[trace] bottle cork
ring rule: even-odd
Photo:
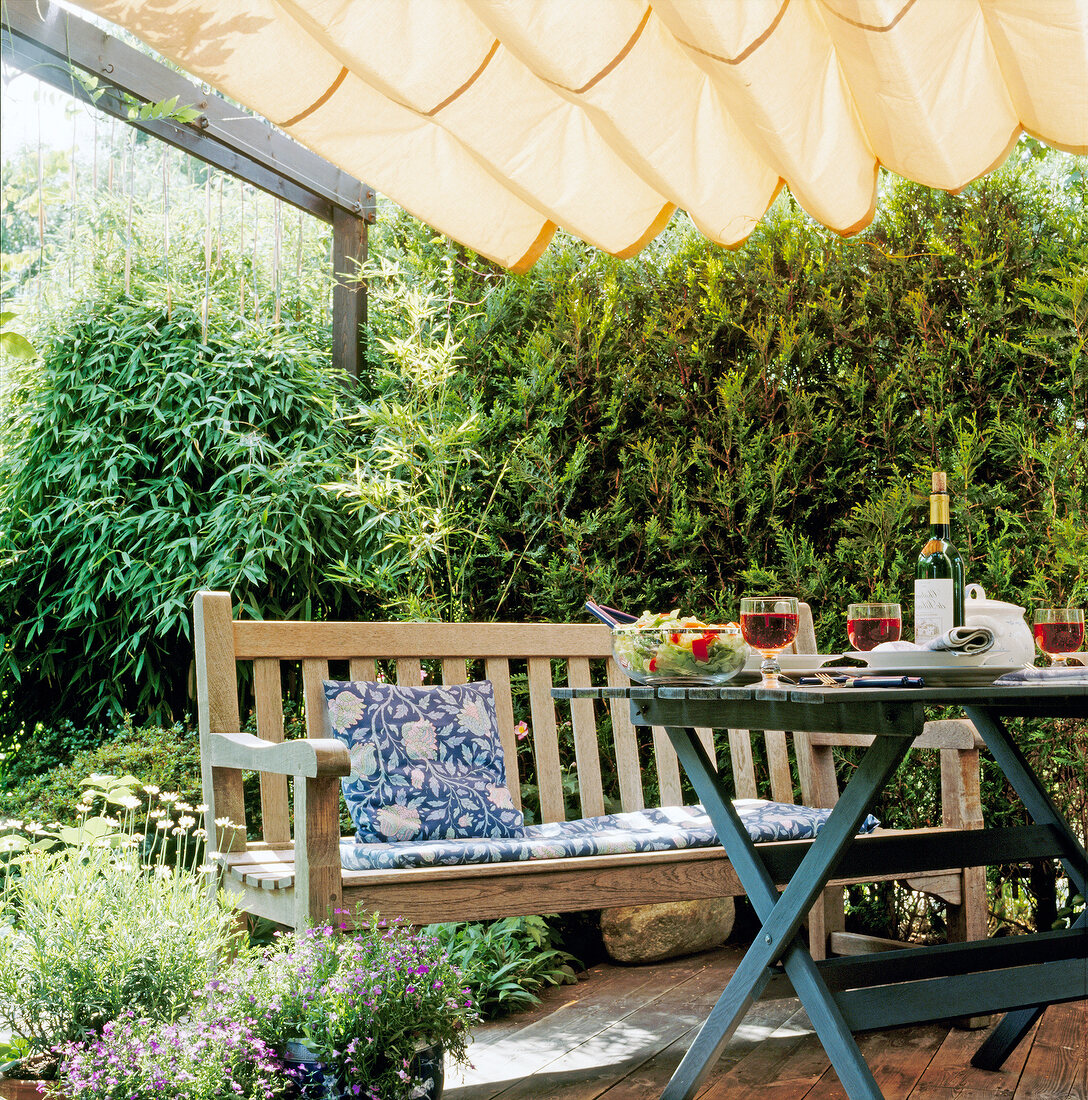
[[[942,471],[934,471],[932,474],[932,493],[947,493],[947,482],[946,473]]]

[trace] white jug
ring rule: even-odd
[[[983,588],[977,584],[970,584],[965,587],[965,625],[990,628],[995,636],[994,652],[999,651],[1007,655],[1014,661],[1031,664],[1035,656],[1035,646],[1033,636],[1025,618],[1025,608],[1014,604],[988,599]]]

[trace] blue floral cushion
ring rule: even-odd
[[[668,807],[524,827],[518,835],[509,838],[414,841],[375,844],[341,841],[342,866],[354,870],[506,862],[580,856],[712,847],[721,844],[713,826],[701,805]],[[734,801],[734,807],[753,842],[813,839],[828,819],[831,810],[751,799]],[[868,833],[880,824],[869,814],[858,831]]]
[[[331,733],[349,747],[352,773],[342,781],[343,792],[361,843],[463,838],[505,838],[519,836],[524,821],[509,792],[490,681],[458,685],[407,687],[385,683],[324,681]]]

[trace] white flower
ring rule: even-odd
[[[191,816],[184,816],[179,817],[178,822],[179,826],[183,829],[188,829],[196,823],[196,819]]]
[[[146,785],[141,788],[144,792],[150,795],[154,795],[160,793],[160,789],[158,786],[150,785]]]

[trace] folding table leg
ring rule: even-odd
[[[1064,818],[999,719],[984,708],[964,707],[965,711],[1035,823],[1052,826],[1061,834],[1067,853],[1061,857],[1061,862],[1073,885],[1082,896],[1088,895],[1088,856]],[[997,1070],[1045,1011],[1046,1005],[1017,1010],[1007,1014],[972,1058],[972,1065],[982,1069]],[[1083,913],[1073,927],[1086,926]]]
[[[796,937],[805,915],[837,868],[876,792],[905,755],[911,743],[911,737],[879,737],[873,742],[818,836],[781,896],[733,806],[729,795],[693,730],[674,728],[667,730],[679,757],[763,925],[662,1095],[662,1100],[689,1100],[699,1088],[745,1013],[771,977],[770,967],[780,959],[850,1099],[855,1100],[883,1100],[879,1089],[806,946]]]

